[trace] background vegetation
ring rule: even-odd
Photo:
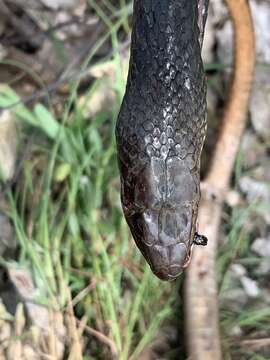
[[[47,85],[40,87],[47,97],[32,98],[28,101],[21,101],[25,96],[13,85],[14,77],[0,86],[0,104],[16,121],[17,133],[19,138],[18,169],[10,181],[2,181],[4,200],[1,210],[11,221],[17,245],[15,254],[9,257],[2,256],[1,261],[3,268],[28,269],[36,286],[35,301],[61,314],[66,333],[64,342],[66,358],[79,358],[81,350],[83,359],[185,359],[182,289],[183,278],[169,284],[161,282],[153,276],[133,243],[121,210],[119,196],[119,183],[114,134],[115,123],[125,88],[126,52],[123,57],[123,46],[129,37],[130,27],[131,4],[121,0],[117,7],[112,1],[89,1],[87,5],[103,25],[105,30],[92,46],[80,66],[79,71],[68,80],[68,90],[58,103],[54,101],[54,92],[47,92]],[[268,275],[258,274],[257,269],[263,259],[251,247],[254,238],[261,236],[262,214],[269,212],[269,204],[258,198],[249,202],[239,193],[238,180],[251,170],[244,162],[245,153],[240,151],[236,165],[231,196],[239,194],[240,200],[233,204],[229,199],[224,211],[217,271],[219,275],[220,312],[224,359],[269,359],[270,312],[269,297],[263,296],[267,291]],[[217,62],[207,64],[209,88],[220,93],[224,92],[223,80],[227,67]],[[96,112],[91,112],[91,105],[104,89],[113,93],[113,101]],[[27,72],[32,81],[40,86],[43,81],[35,71],[25,69],[23,63],[4,59],[1,66],[15,67]],[[113,69],[113,77],[90,77],[87,81],[80,75],[104,69]],[[243,268],[245,277],[262,290],[253,296],[244,292]],[[60,53],[62,49],[61,40],[53,34],[54,51]],[[32,336],[26,326],[20,336],[22,343]],[[15,322],[17,313],[5,314],[5,319],[11,324]],[[72,308],[73,332],[69,330],[66,316],[70,314]],[[210,156],[212,145],[211,138],[205,152],[204,156]],[[102,57],[99,50],[105,43],[110,45]],[[75,346],[74,333],[80,345]],[[10,342],[19,340],[14,335]],[[216,114],[211,123],[216,123]]]

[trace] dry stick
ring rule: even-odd
[[[189,353],[192,360],[218,360],[222,359],[219,332],[219,320],[218,305],[217,282],[215,266],[215,260],[223,202],[228,188],[240,139],[246,124],[246,117],[255,64],[255,46],[253,26],[248,0],[226,0],[233,21],[234,29],[235,45],[234,74],[231,86],[229,99],[225,109],[221,130],[210,170],[202,187],[202,198],[199,215],[200,231],[208,237],[209,242],[207,247],[194,249],[191,265],[187,272],[187,277],[185,285],[186,329]]]
[[[70,342],[70,352],[68,358],[68,360],[82,360],[83,358],[82,345],[77,326],[73,308],[72,303],[72,298],[71,293],[69,288],[67,288],[68,304],[66,315],[67,328]]]

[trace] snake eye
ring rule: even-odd
[[[206,238],[204,235],[201,235],[196,232],[194,238],[193,243],[197,245],[206,246],[208,242],[207,236]]]

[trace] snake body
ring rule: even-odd
[[[121,183],[121,198],[124,214],[136,243],[155,275],[164,280],[174,280],[189,262],[191,254],[191,248],[197,235],[196,228],[198,209],[200,197],[200,157],[206,133],[206,86],[201,54],[201,49],[207,12],[208,0],[134,0],[134,7],[130,62],[126,90],[119,114],[116,127],[116,137]]]

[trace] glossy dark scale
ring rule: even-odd
[[[206,16],[207,0],[135,0],[134,7],[133,26],[130,65],[126,91],[117,122],[116,134],[121,182],[121,196],[124,213],[136,243],[156,275],[165,280],[174,279],[183,269],[189,260],[191,247],[195,235],[198,206],[200,197],[199,183],[200,157],[206,131],[206,90],[204,73],[201,58],[201,44]]]

